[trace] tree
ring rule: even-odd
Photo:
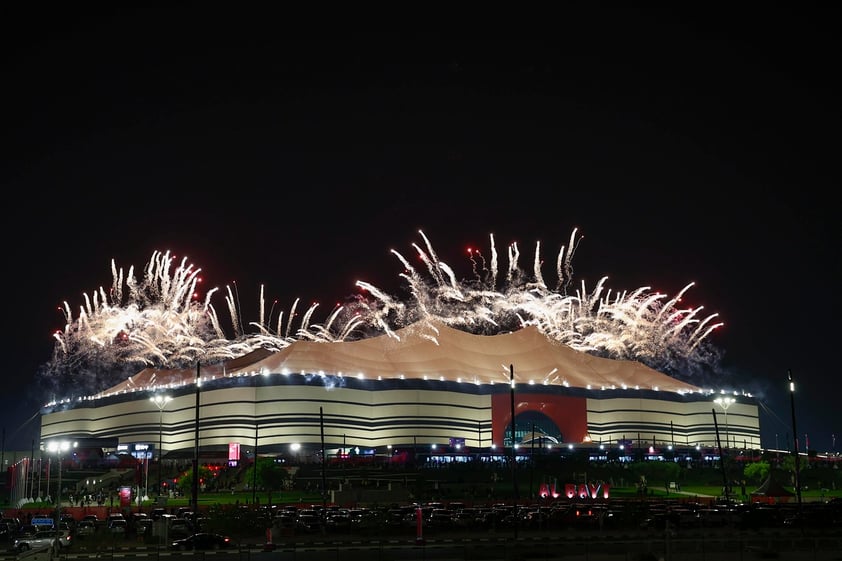
[[[764,461],[760,461],[747,464],[743,471],[743,475],[744,479],[759,484],[766,480],[770,472],[770,466],[768,462]]]
[[[268,500],[271,505],[272,497],[272,492],[281,490],[289,476],[287,470],[277,463],[271,458],[259,458],[258,456],[256,463],[249,467],[244,474],[244,481],[250,485],[254,485],[260,488],[266,489],[269,493]]]
[[[788,455],[783,457],[779,465],[780,469],[784,471],[794,473],[795,469],[795,455]]]
[[[193,477],[193,470],[192,467],[177,480],[176,485],[181,492],[186,495],[192,493]],[[210,469],[205,466],[199,466],[199,478],[200,488],[214,476]]]

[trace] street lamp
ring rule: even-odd
[[[172,399],[172,397],[168,395],[162,395],[158,394],[150,398],[150,401],[156,405],[159,410],[159,435],[158,458],[158,482],[157,491],[160,496],[162,483],[161,471],[162,457],[162,431],[163,413],[166,406]]]
[[[791,371],[788,370],[787,374],[789,383],[790,394],[792,423],[795,463],[795,485],[798,504],[799,514],[801,514],[802,503],[802,499],[800,475],[800,459],[796,425],[795,402],[794,398],[795,390],[795,383],[792,376]]]
[[[56,501],[56,516],[55,523],[57,539],[56,543],[58,544],[60,540],[61,502],[62,470],[62,453],[77,446],[77,442],[63,440],[61,441],[52,441],[48,442],[47,447],[48,452],[56,454],[58,459],[58,481]]]
[[[714,402],[723,408],[724,414],[724,419],[726,434],[726,449],[729,445],[729,430],[727,418],[727,411],[730,406],[737,401],[732,397],[719,397],[714,400]]]

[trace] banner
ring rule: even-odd
[[[128,486],[124,486],[119,488],[119,503],[121,507],[131,507],[132,492],[132,488]]]

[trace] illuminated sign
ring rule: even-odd
[[[240,459],[240,442],[229,442],[228,447],[228,457],[229,465],[235,465]]]
[[[565,484],[564,487],[563,497],[570,499],[590,499],[594,500],[599,498],[608,499],[610,494],[610,485],[605,483],[589,483],[585,484]],[[542,498],[558,498],[563,495],[557,489],[555,484],[542,484],[539,489],[539,496]]]
[[[125,454],[127,453],[139,460],[148,460],[152,458],[152,454],[153,446],[147,443],[132,443],[128,444],[119,444],[117,447],[118,454]]]
[[[132,491],[131,487],[125,486],[119,488],[119,498],[121,507],[126,507],[131,506],[132,495]]]

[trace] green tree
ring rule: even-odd
[[[781,459],[779,466],[781,470],[791,473],[795,472],[795,455],[787,455]]]
[[[254,485],[258,488],[262,488],[268,491],[268,501],[271,505],[272,499],[272,492],[279,491],[284,487],[285,482],[289,477],[287,470],[275,462],[273,458],[262,458],[258,457],[256,463],[251,465],[246,471],[244,475],[244,480],[250,486]]]
[[[758,484],[760,484],[765,481],[769,474],[771,469],[769,463],[765,461],[761,461],[747,464],[743,471],[743,476],[745,480]]]
[[[181,492],[186,495],[190,495],[192,493],[193,479],[193,470],[192,466],[188,471],[183,474],[178,480],[176,485]],[[199,486],[200,488],[214,476],[210,469],[205,466],[199,466]]]

